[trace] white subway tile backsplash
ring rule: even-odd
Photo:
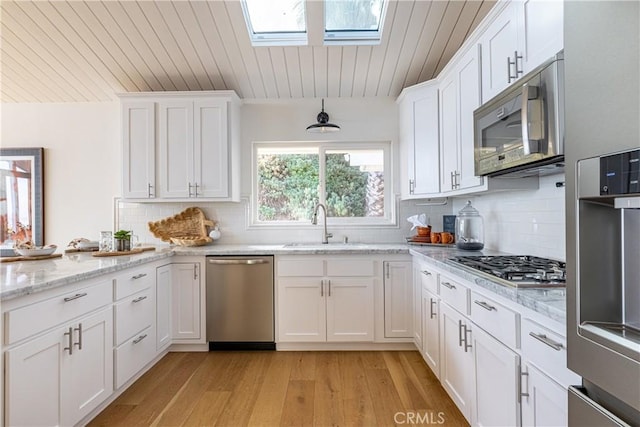
[[[529,190],[465,196],[453,200],[453,211],[455,215],[469,199],[483,217],[485,226],[485,247],[492,249],[510,253],[545,257],[562,260],[566,259],[565,226],[565,192],[564,187],[557,187],[554,183],[564,180],[564,174],[541,177],[538,190]]]

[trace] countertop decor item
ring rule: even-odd
[[[24,257],[36,257],[47,256],[52,254],[56,251],[57,247],[56,245],[38,246],[35,245],[30,241],[26,242],[22,242],[15,245],[14,250],[16,252],[20,255]]]
[[[116,244],[116,251],[119,252],[129,251],[131,248],[131,231],[127,230],[118,230],[112,235],[115,240]]]
[[[163,219],[159,221],[148,223],[149,229],[155,237],[159,238],[165,242],[170,242],[182,246],[200,246],[213,241],[209,234],[207,227],[215,227],[215,222],[206,218],[202,210],[196,207],[190,207],[171,217]]]

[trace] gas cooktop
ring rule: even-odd
[[[514,287],[566,287],[566,263],[559,261],[527,255],[523,256],[462,256],[450,258],[450,262],[467,270],[481,275],[498,282]]]

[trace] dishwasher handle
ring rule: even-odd
[[[269,262],[268,260],[264,259],[208,259],[208,263],[212,264],[221,265],[248,265],[265,264]]]

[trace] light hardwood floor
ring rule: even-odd
[[[251,352],[169,353],[93,420],[90,426],[299,426],[354,426],[437,425],[465,426],[469,425],[416,351],[349,352],[266,352]]]

